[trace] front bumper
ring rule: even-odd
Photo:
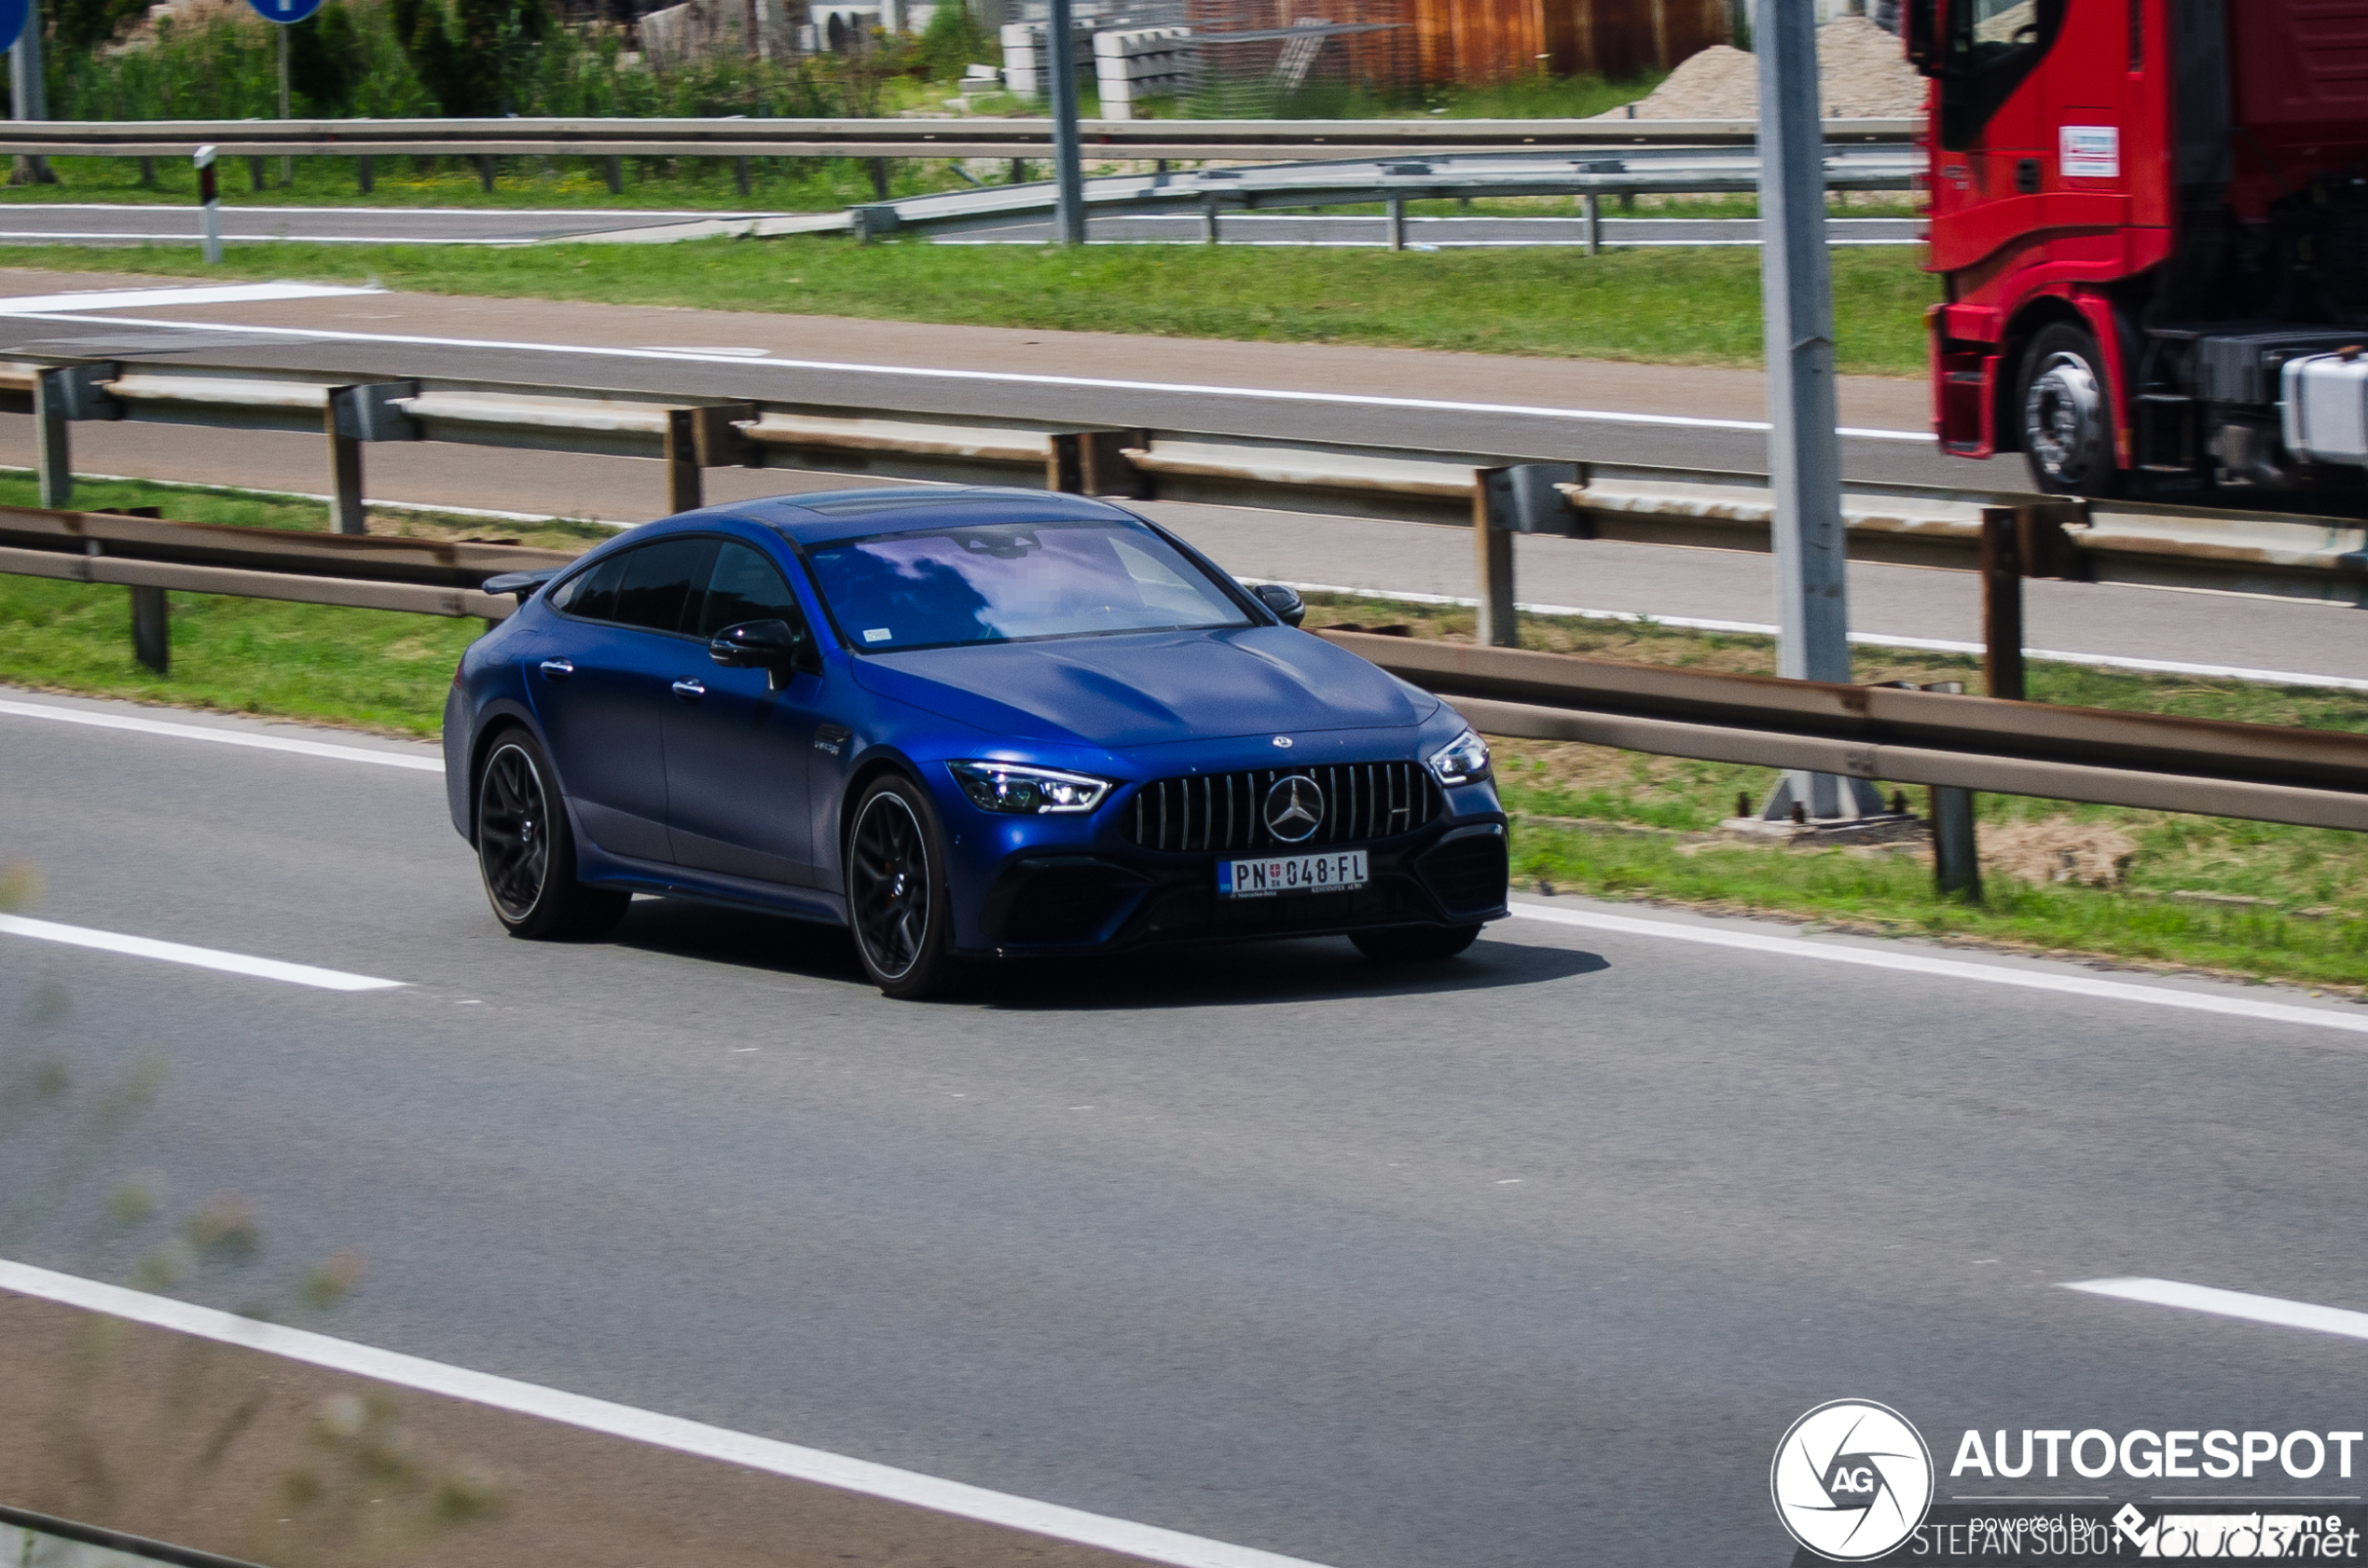
[[[1012,856],[998,869],[977,906],[964,947],[1002,956],[1113,950],[1136,946],[1336,934],[1389,927],[1472,925],[1508,915],[1507,823],[1490,797],[1487,810],[1454,813],[1418,832],[1360,846],[1368,853],[1369,881],[1361,889],[1237,899],[1218,894],[1216,853],[1163,854],[1099,845],[1072,850],[1052,846]]]

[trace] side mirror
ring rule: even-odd
[[[480,591],[489,595],[511,594],[522,605],[545,583],[557,576],[559,569],[551,569],[495,574],[485,579],[480,585]]]
[[[1296,627],[1301,626],[1307,609],[1299,594],[1288,586],[1278,584],[1260,584],[1249,590],[1259,601],[1287,626]]]
[[[743,623],[722,629],[712,636],[708,646],[711,661],[725,667],[763,667],[771,673],[776,690],[799,669],[810,665],[813,646],[810,631],[777,618]]]
[[[1901,20],[1906,55],[1910,63],[1926,76],[1935,75],[1940,62],[1939,33],[1936,0],[1906,0]]]

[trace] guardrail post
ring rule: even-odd
[[[1930,825],[1934,846],[1936,888],[1942,896],[1977,901],[1981,889],[1973,791],[1936,785],[1930,790]]]
[[[1204,197],[1203,211],[1203,242],[1213,245],[1219,242],[1218,205],[1214,196]]]
[[[603,172],[608,192],[612,195],[621,195],[624,187],[623,160],[621,155],[609,155],[603,160]]]
[[[359,192],[369,195],[374,190],[375,172],[373,156],[364,155],[356,158],[356,172]]]
[[[1395,253],[1405,249],[1405,204],[1403,197],[1390,196],[1386,203],[1386,220],[1387,248]]]
[[[2017,508],[1984,508],[1981,520],[1980,573],[1983,598],[1984,671],[1989,696],[2021,701],[2026,695],[2022,588],[2023,564],[2019,540],[2029,524]]]
[[[1581,472],[1576,463],[1532,463],[1477,469],[1474,473],[1474,528],[1480,605],[1476,620],[1476,639],[1485,646],[1515,647],[1519,645],[1515,589],[1515,534],[1570,534],[1578,530],[1577,515],[1563,487],[1578,485]]]
[[[750,196],[751,186],[750,159],[744,156],[733,158],[734,176],[737,194],[744,199]]]
[[[1127,447],[1143,448],[1149,447],[1149,432],[1140,429],[1053,433],[1047,462],[1046,488],[1061,493],[1117,497],[1134,500],[1150,499],[1147,477],[1125,456]]]
[[[1584,228],[1587,254],[1599,255],[1602,250],[1601,227],[1601,199],[1599,193],[1590,192],[1583,196]]]
[[[36,433],[38,504],[44,508],[65,509],[72,505],[74,486],[71,465],[71,441],[68,425],[70,399],[64,380],[65,371],[46,369],[36,373],[34,396]]]
[[[268,176],[266,172],[267,158],[262,156],[251,156],[248,159],[250,174],[251,190],[255,193],[263,193],[268,187]]]
[[[696,410],[689,408],[668,409],[664,453],[667,485],[667,507],[668,515],[698,509],[703,503],[703,475],[698,461]]]
[[[197,175],[201,213],[201,240],[203,259],[207,265],[218,265],[223,258],[220,230],[218,176],[215,148],[210,144],[198,148],[192,158]]]
[[[691,409],[695,462],[702,469],[712,467],[763,466],[762,448],[746,435],[743,427],[757,420],[760,412],[753,403],[703,406]]]
[[[350,420],[340,419],[337,393],[351,389],[333,389],[330,403],[324,413],[324,427],[330,448],[332,484],[331,494],[332,530],[338,534],[357,535],[368,532],[363,497],[363,467],[360,440],[350,432]]]
[[[133,654],[136,662],[160,676],[169,675],[171,660],[168,603],[166,590],[156,586],[131,585],[129,590]]]

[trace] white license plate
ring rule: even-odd
[[[1221,896],[1239,898],[1267,897],[1286,893],[1349,890],[1366,886],[1369,874],[1367,851],[1348,850],[1318,855],[1274,857],[1253,860],[1221,860],[1217,863],[1218,889]]]

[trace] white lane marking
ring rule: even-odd
[[[0,699],[0,714],[141,733],[180,739],[205,741],[349,762],[356,762],[439,774],[445,771],[441,758],[401,754],[337,744],[153,720],[118,714]]]
[[[0,933],[341,992],[357,992],[401,987],[406,983],[161,941],[0,914]]]
[[[2124,1277],[2066,1283],[2062,1287],[2084,1293],[2368,1341],[2368,1314],[2267,1296],[2148,1277]]]
[[[527,1415],[716,1461],[1009,1529],[1029,1532],[1181,1568],[1316,1568],[1308,1561],[1026,1498],[476,1371],[0,1259],[2,1289],[420,1391]]]
[[[423,238],[392,236],[322,235],[282,232],[275,233],[223,234],[224,243],[264,243],[283,242],[368,245],[468,245],[492,247],[523,247],[544,242],[535,238]],[[200,237],[187,231],[172,232],[26,230],[0,230],[0,244],[15,241],[136,241],[197,244]],[[1,310],[0,315],[20,313]],[[210,303],[200,300],[179,303]],[[359,293],[380,291],[354,290]]]
[[[1797,936],[1783,936],[1515,902],[1511,908],[1516,916],[1557,925],[1921,975],[1963,980],[2100,999],[2143,1004],[2368,1035],[2368,1007],[2353,1016],[2337,1011],[2247,999],[2237,997],[2094,979],[2000,965],[1980,964],[1918,954],[1822,942]]]
[[[382,294],[384,290],[372,286],[330,285],[288,282],[92,291],[25,296],[0,296],[0,315],[170,306],[241,303]],[[0,240],[21,237],[0,231]],[[167,238],[194,238],[185,234]]]
[[[150,318],[82,316],[9,309],[2,313],[82,324],[99,323],[206,332],[241,331],[313,340],[500,351],[689,363],[732,364],[793,370],[1091,390],[1227,397],[1247,400],[1398,409],[1432,413],[1483,414],[1627,425],[1720,430],[1764,434],[1771,428],[1766,421],[1548,406],[1191,383],[1176,383],[1026,373],[890,365],[767,357],[758,359],[698,351],[621,348],[259,325],[240,323],[196,323]],[[1930,432],[1843,426],[1837,433],[1852,438],[1931,444]]]
[[[2027,659],[2134,671],[2242,681],[2256,683],[2368,691],[2368,679],[2032,648],[2022,650]],[[1540,615],[1772,637],[1781,635],[1775,625],[1522,602],[1516,605],[1518,611]],[[1475,607],[1480,602],[1476,598],[1287,581],[1296,592],[1330,594],[1388,601]],[[1847,636],[1853,644],[1922,651],[1981,654],[1986,645],[1970,641],[1920,638],[1886,633],[1852,632]]]

